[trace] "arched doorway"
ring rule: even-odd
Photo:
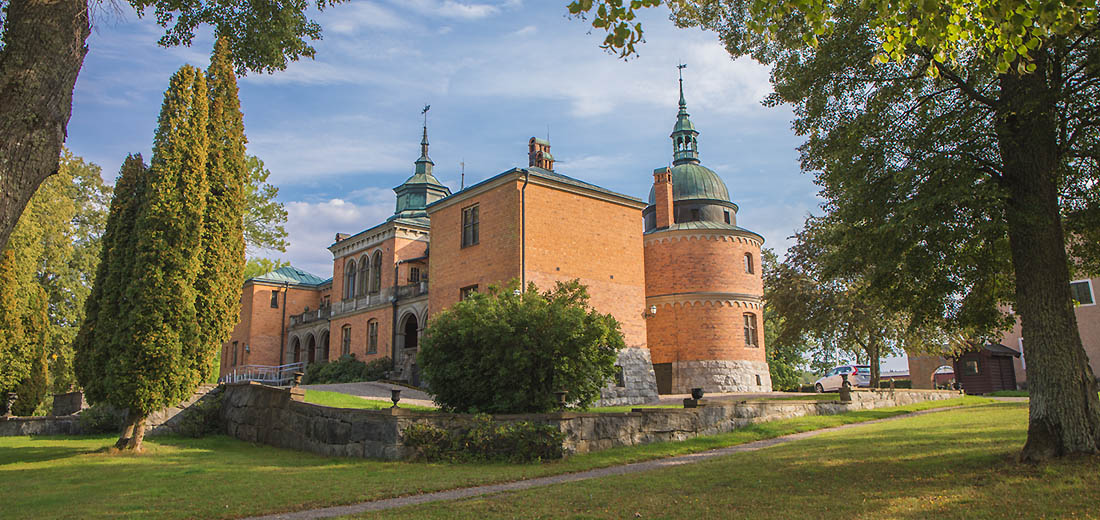
[[[301,346],[300,341],[298,337],[294,337],[292,341],[292,354],[293,362],[297,363],[301,361]]]
[[[308,356],[307,360],[309,364],[315,363],[316,357],[316,341],[315,337],[311,334],[308,339]]]
[[[406,319],[403,327],[404,337],[404,349],[416,349],[418,346],[418,321],[415,315],[409,314]]]
[[[329,355],[329,351],[330,341],[329,333],[327,331],[322,333],[321,346],[321,356],[322,360],[326,362],[330,359]]]

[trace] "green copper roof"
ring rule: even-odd
[[[294,285],[299,285],[318,286],[324,284],[327,280],[323,279],[318,276],[299,269],[292,266],[286,266],[265,274],[248,279],[251,281],[256,281],[282,284],[287,283]]]
[[[764,241],[763,237],[757,233],[735,225],[727,224],[722,222],[706,221],[691,221],[689,222],[677,223],[673,224],[666,228],[656,229],[645,232],[647,234],[677,230],[729,230],[752,234]]]
[[[696,199],[706,199],[726,201],[731,202],[727,187],[715,172],[697,163],[685,163],[672,167],[673,201]],[[655,189],[651,187],[648,201],[650,205],[655,203]]]

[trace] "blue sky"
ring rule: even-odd
[[[336,232],[354,233],[378,223],[394,211],[394,188],[410,175],[419,152],[420,108],[430,103],[429,132],[436,175],[453,189],[459,187],[460,163],[465,162],[467,185],[525,163],[527,139],[550,135],[558,172],[641,198],[647,196],[654,168],[669,164],[678,96],[676,63],[685,62],[685,88],[689,111],[698,130],[701,161],[721,175],[739,209],[738,224],[762,234],[779,253],[819,201],[811,177],[799,172],[797,147],[803,140],[792,133],[788,108],[764,108],[760,102],[769,91],[768,69],[748,59],[731,60],[713,33],[675,28],[661,9],[643,15],[647,38],[637,58],[624,62],[598,48],[602,37],[583,21],[566,18],[565,0],[354,0],[315,16],[325,31],[315,60],[303,60],[273,75],[253,74],[239,80],[249,152],[263,159],[290,215],[287,253],[252,252],[283,259],[323,277],[331,276],[331,254],[326,250]],[[162,49],[155,44],[162,29],[130,11],[114,12],[97,6],[89,53],[77,82],[67,144],[77,154],[102,166],[110,183],[127,153],[142,152],[148,160],[160,102],[170,74],[186,63],[205,68],[212,43],[209,31],[200,33],[190,48]]]

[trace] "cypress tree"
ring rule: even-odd
[[[29,366],[30,357],[25,339],[21,305],[22,299],[18,297],[19,284],[16,274],[16,264],[14,252],[7,248],[0,256],[0,398],[3,402],[2,407],[7,407],[7,393],[13,391],[18,382],[26,376]]]
[[[13,406],[14,415],[31,416],[47,396],[49,384],[47,353],[47,341],[49,329],[48,306],[48,297],[42,286],[36,286],[27,303],[28,307],[24,319],[24,337],[28,353],[31,357],[27,374],[16,388],[18,399]]]
[[[114,353],[113,346],[119,333],[122,292],[131,278],[135,237],[134,224],[144,199],[148,172],[141,155],[128,155],[120,169],[101,242],[101,256],[92,290],[85,303],[85,318],[73,344],[74,354],[74,371],[87,399],[92,403],[106,402],[109,394],[106,373]],[[125,431],[122,438],[130,438]]]
[[[193,368],[207,378],[212,373],[220,347],[229,337],[238,319],[240,299],[240,283],[244,267],[245,248],[243,234],[244,188],[247,177],[244,128],[238,95],[238,89],[228,42],[224,37],[216,43],[206,75],[209,92],[209,118],[207,128],[209,151],[206,166],[206,177],[209,185],[202,237],[201,270],[195,284],[199,335],[198,350],[191,355]]]
[[[110,360],[106,367],[107,403],[126,409],[133,431],[126,448],[140,452],[144,435],[144,422],[149,413],[177,403],[190,395],[203,379],[194,361],[201,348],[195,304],[196,296],[195,283],[201,268],[203,222],[209,190],[205,173],[208,154],[208,94],[206,82],[201,70],[185,65],[172,76],[160,114],[145,194],[134,225],[133,264],[119,306],[119,326],[115,329]]]

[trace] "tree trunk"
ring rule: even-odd
[[[1039,56],[1037,72],[1028,75],[1005,74],[1000,77],[1001,104],[998,108],[997,133],[1004,168],[1003,185],[1008,193],[1005,210],[1016,284],[1016,312],[1020,317],[1027,350],[1028,380],[1030,399],[1028,439],[1020,458],[1028,462],[1075,454],[1097,453],[1100,446],[1100,406],[1095,379],[1082,346],[1069,287],[1070,278],[1059,204],[1058,177],[1060,163],[1055,116],[1057,91],[1051,85],[1047,63]]]
[[[89,34],[88,3],[81,0],[12,0],[8,3],[4,23],[3,46],[0,50],[0,249],[4,248],[12,231],[30,198],[45,179],[57,171],[60,151],[66,136],[66,127],[71,115],[73,88],[87,50],[85,42]]]
[[[146,417],[142,416],[135,420],[133,428],[133,435],[131,436],[126,448],[128,450],[136,452],[141,452],[143,449],[143,441],[145,433],[146,423]]]
[[[120,437],[116,443],[115,448],[120,450],[126,448],[133,436],[137,415],[131,412],[128,413],[124,422]]]

